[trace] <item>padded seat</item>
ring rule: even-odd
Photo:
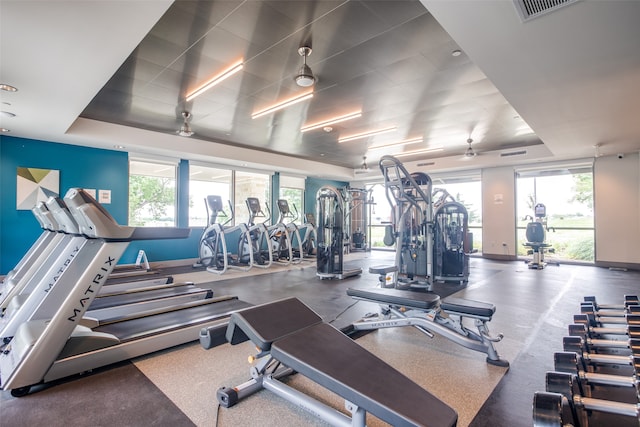
[[[447,297],[440,304],[441,309],[447,312],[453,312],[480,317],[491,318],[497,309],[494,304],[459,298],[453,297]]]
[[[457,422],[457,413],[453,409],[398,371],[356,343],[332,326],[325,323],[319,323],[292,335],[287,336],[274,342],[271,348],[271,354],[280,362],[388,423],[394,426],[454,427]]]
[[[373,274],[385,275],[392,272],[396,272],[398,270],[397,266],[393,265],[389,266],[373,266],[369,267],[369,272]]]
[[[302,375],[314,381],[375,416],[392,425],[400,426],[455,427],[457,422],[457,414],[455,410],[382,360],[365,349],[331,325],[324,323],[316,313],[295,297],[286,299],[241,310],[231,315],[226,336],[231,345],[250,339],[260,350],[267,351],[278,361]]]
[[[368,300],[375,302],[403,306],[423,310],[428,310],[437,307],[440,301],[440,297],[435,294],[405,290],[380,288],[361,289],[347,288],[347,295]]]

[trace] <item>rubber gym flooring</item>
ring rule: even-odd
[[[584,295],[595,295],[600,303],[621,303],[625,294],[636,294],[640,276],[638,271],[617,271],[589,266],[569,265],[549,266],[543,270],[531,270],[522,262],[498,262],[472,256],[469,282],[466,286],[457,284],[438,284],[435,291],[442,296],[451,295],[494,303],[498,308],[489,326],[493,334],[503,333],[505,338],[495,345],[501,356],[511,362],[510,370],[486,364],[484,355],[458,346],[441,337],[430,339],[413,328],[398,328],[375,331],[358,338],[359,343],[410,377],[454,408],[459,414],[458,426],[532,426],[532,394],[545,389],[545,372],[553,369],[553,352],[562,350],[562,341]],[[224,345],[207,351],[194,342],[35,388],[26,397],[14,398],[6,391],[0,393],[0,426],[210,426],[280,426],[325,425],[264,389],[229,409],[216,407],[215,390],[223,386],[234,386],[250,378],[247,357],[254,353],[250,342],[236,346]],[[252,269],[249,273],[230,272],[220,277],[200,270],[173,275],[177,281],[191,281],[212,289],[216,295],[235,295],[248,302],[257,304],[291,296],[299,298],[340,329],[369,312],[377,312],[377,305],[354,301],[344,292],[347,287],[374,287],[378,277],[367,272],[369,266],[392,263],[393,253],[374,251],[350,254],[348,264],[363,267],[363,275],[342,280],[321,280],[315,276],[315,263],[309,262],[286,268],[278,267],[268,270]],[[344,401],[299,375],[290,379],[289,383],[342,410]],[[366,423],[371,426],[385,424],[371,417]]]

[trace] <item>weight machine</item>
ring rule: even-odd
[[[345,211],[345,201],[340,191],[333,186],[324,186],[317,191],[317,218],[318,222],[317,229],[317,276],[322,279],[329,278],[336,278],[341,279],[361,274],[363,270],[359,267],[345,268],[344,263],[345,242],[348,247],[348,233],[345,233],[345,224],[346,220]]]
[[[386,274],[380,279],[385,287],[432,289],[434,280],[466,282],[469,276],[467,239],[468,229],[468,214],[466,208],[443,189],[432,189],[432,180],[425,172],[409,173],[401,162],[391,156],[382,156],[379,165],[385,180],[385,194],[392,208],[393,225],[386,226],[384,242],[389,246],[396,244],[395,270],[375,268],[373,272]]]
[[[462,283],[468,281],[469,272],[468,255],[470,248],[466,248],[468,231],[468,214],[464,205],[455,201],[448,201],[439,205],[435,212],[434,231],[434,279],[438,281],[458,281]]]
[[[367,231],[369,223],[368,218],[369,218],[368,207],[371,203],[371,199],[370,190],[351,188],[347,188],[343,190],[346,195],[346,200],[348,205],[347,216],[345,223],[348,227],[346,232],[349,239],[349,251],[365,251],[369,249],[369,245]]]

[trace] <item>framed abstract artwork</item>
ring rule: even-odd
[[[59,196],[59,183],[60,171],[58,170],[18,167],[17,170],[17,191],[16,204],[17,210],[30,210],[40,201],[45,201],[52,196]]]

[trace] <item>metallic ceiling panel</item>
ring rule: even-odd
[[[309,1],[177,0],[82,113],[82,117],[174,134],[182,122],[181,111],[192,113],[191,125],[197,139],[281,153],[357,169],[366,154],[370,164],[374,164],[381,153],[367,151],[372,145],[393,142],[410,137],[424,137],[423,144],[408,146],[406,150],[441,145],[452,154],[465,149],[469,135],[484,149],[540,143],[533,135],[521,136],[523,121],[514,119],[517,114],[484,75],[464,54],[455,57],[450,54],[457,46],[418,0]],[[293,80],[303,61],[297,50],[303,43],[310,43],[313,51],[306,61],[317,78],[312,99],[257,119],[250,118],[253,111],[304,91]],[[188,103],[186,94],[242,57],[244,69]],[[357,110],[362,110],[362,117],[332,126],[331,131],[300,132],[300,126]],[[341,144],[338,137],[388,126],[398,126],[395,132]]]

